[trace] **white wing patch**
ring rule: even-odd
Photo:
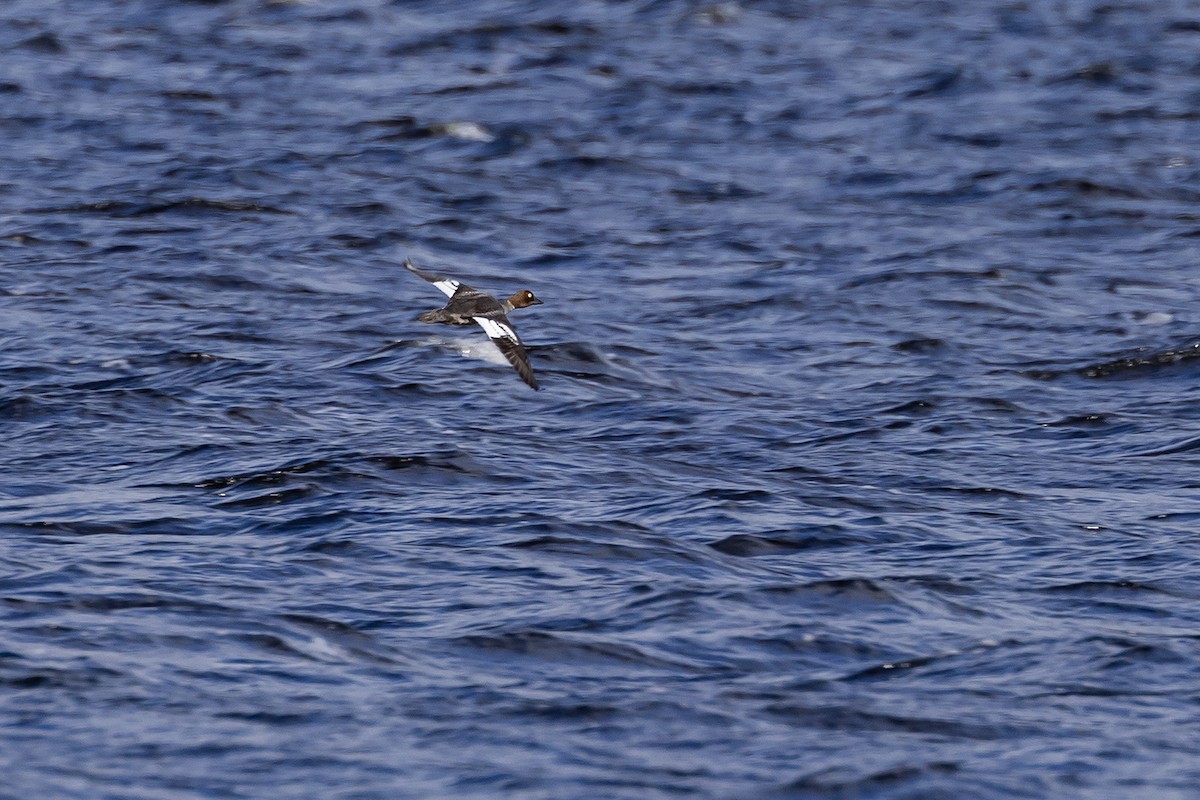
[[[487,317],[475,316],[473,318],[483,329],[490,339],[506,339],[515,343],[521,342],[513,329],[501,322]]]
[[[429,282],[446,295],[452,297],[460,286],[460,282],[456,280],[443,276],[432,274],[419,269],[412,263],[411,259],[405,259],[404,266],[419,277]]]
[[[441,278],[431,281],[432,285],[448,296],[453,296],[460,285],[459,281],[448,278]]]

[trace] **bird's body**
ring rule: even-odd
[[[421,313],[418,317],[421,322],[461,325],[475,324],[475,316],[505,315],[515,307],[508,301],[501,301],[491,296],[461,285],[446,307]]]
[[[470,287],[454,279],[425,272],[415,267],[410,260],[405,260],[405,267],[440,290],[450,298],[443,308],[422,313],[417,317],[421,322],[460,325],[479,324],[528,386],[539,389],[524,347],[507,316],[512,310],[542,303],[531,291],[523,290],[502,301]]]

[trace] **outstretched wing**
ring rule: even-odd
[[[535,390],[540,388],[535,378],[524,347],[509,320],[502,313],[490,316],[477,316],[473,317],[518,373],[525,383]]]
[[[446,295],[450,297],[454,296],[455,294],[463,284],[455,279],[423,271],[414,266],[410,259],[405,259],[404,266],[419,277],[432,284]],[[469,292],[471,287],[465,287]]]

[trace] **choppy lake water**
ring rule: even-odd
[[[0,11],[0,558],[0,798],[131,798],[1193,798],[1200,781],[1200,477],[1200,163],[1200,6],[1186,2],[504,2],[100,2],[9,0]],[[529,287],[546,303],[514,314],[543,388],[535,393],[489,355],[482,333],[415,322],[444,298],[399,267],[404,257],[501,294]]]

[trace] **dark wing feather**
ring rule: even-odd
[[[518,373],[525,383],[535,390],[540,388],[534,375],[524,347],[507,317],[501,313],[491,315],[473,317]]]
[[[476,292],[455,279],[420,270],[412,264],[411,260],[405,259],[404,266],[419,277],[433,285],[449,297],[453,297],[465,288],[470,293]]]

